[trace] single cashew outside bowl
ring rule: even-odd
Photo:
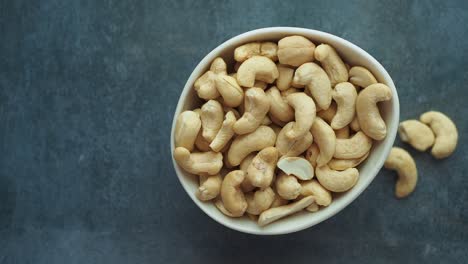
[[[175,147],[183,147],[190,151],[192,151],[194,147],[195,142],[201,127],[201,122],[199,114],[193,111],[183,111],[178,117],[176,123],[174,135]]]
[[[290,122],[282,128],[277,137],[276,146],[281,156],[290,157],[294,157],[298,156],[308,149],[312,143],[313,139],[311,132],[306,132],[304,136],[297,139],[291,139],[286,136],[286,133],[291,130],[294,126],[295,122]]]
[[[247,89],[245,95],[244,112],[241,118],[237,120],[233,127],[234,132],[240,135],[250,133],[256,130],[262,123],[266,115],[270,109],[270,101],[268,97],[263,90],[259,88],[254,87]]]
[[[416,166],[415,162],[409,153],[403,149],[397,147],[393,147],[390,152],[388,157],[384,164],[385,168],[397,171],[398,175],[398,179],[395,188],[395,194],[397,198],[403,198],[407,196],[413,192],[415,188],[417,183],[418,175]]]
[[[238,84],[244,87],[253,87],[256,80],[262,81],[268,83],[273,83],[277,79],[279,75],[278,70],[275,63],[270,59],[266,57],[260,56],[253,56],[241,64],[238,70],[237,74],[237,78]]]
[[[424,151],[431,147],[435,143],[435,138],[434,134],[431,129],[425,124],[417,120],[407,120],[400,123],[398,130],[401,140],[410,144],[414,148],[420,151]]]
[[[343,61],[338,54],[334,48],[327,44],[320,44],[315,50],[314,54],[316,59],[321,62],[321,64],[325,71],[328,75],[330,79],[332,87],[339,83],[348,81],[348,70],[345,65]]]
[[[218,173],[221,169],[223,165],[223,157],[221,153],[217,153],[212,151],[206,152],[191,153],[187,149],[182,147],[179,147],[174,150],[174,158],[179,166],[180,166],[186,171],[190,173],[199,175],[204,174],[214,175]]]
[[[259,151],[265,148],[270,147],[275,145],[276,139],[276,135],[274,131],[269,127],[265,126],[261,126],[253,132],[248,134],[242,135],[237,136],[232,143],[227,155],[228,163],[233,166],[239,165],[243,159],[251,153],[255,151]]]
[[[337,106],[337,111],[331,122],[331,127],[334,129],[340,129],[351,123],[355,115],[357,93],[354,85],[348,82],[337,83],[333,92],[333,98],[336,102]]]
[[[292,139],[296,139],[305,135],[310,129],[315,118],[316,114],[316,109],[315,104],[311,97],[308,96],[304,93],[293,93],[286,97],[289,104],[295,111],[295,122],[293,128],[286,133],[286,136]]]
[[[314,99],[317,104],[317,107],[323,110],[328,109],[331,103],[332,99],[332,90],[330,81],[328,76],[324,70],[321,67],[314,63],[311,62],[302,64],[299,68],[297,68],[294,74],[293,82],[297,84],[304,85],[308,90]]]
[[[455,150],[457,145],[458,139],[458,132],[456,126],[452,120],[444,114],[440,112],[434,111],[430,111],[425,113],[420,116],[420,121],[430,126],[435,135],[435,141],[431,151],[431,153],[435,158],[440,159],[445,158],[451,155]]]
[[[289,36],[279,40],[278,45],[278,53],[277,51],[279,61],[281,64],[285,64],[297,67],[304,63],[309,62],[314,60],[314,56],[315,44],[306,38],[302,36]]]
[[[335,192],[344,192],[352,188],[357,182],[359,178],[359,171],[355,168],[350,168],[343,171],[336,171],[329,168],[328,165],[324,165],[324,166],[316,168],[316,176],[321,185],[330,191]]]
[[[386,125],[384,121],[380,115],[379,110],[377,104],[378,102],[390,100],[392,97],[392,93],[390,88],[384,84],[378,83],[369,86],[360,92],[357,98],[356,105],[356,110],[359,122],[360,127],[363,132],[370,137],[376,140],[381,140],[385,138],[387,132]]]
[[[311,128],[311,132],[315,142],[320,150],[318,156],[316,160],[317,167],[323,166],[329,162],[333,157],[335,153],[337,139],[336,138],[335,133],[331,127],[322,119],[320,117],[316,117]]]
[[[363,156],[371,150],[372,144],[372,139],[362,132],[360,131],[354,135],[350,138],[346,139],[336,139],[336,145],[334,154],[334,158],[341,159],[355,159],[359,158]]]
[[[240,186],[245,177],[245,173],[240,170],[236,170],[227,174],[224,179],[221,186],[221,198],[224,206],[227,211],[231,213],[235,217],[239,217],[243,215],[247,208],[247,203],[244,194],[241,189]]]
[[[247,169],[247,179],[253,186],[258,187],[264,189],[271,185],[273,178],[276,165],[278,158],[278,150],[274,147],[267,147],[259,152],[253,159]]]

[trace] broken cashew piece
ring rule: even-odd
[[[333,158],[335,151],[335,147],[337,139],[336,138],[335,133],[331,127],[322,119],[320,117],[316,117],[311,128],[311,132],[314,139],[314,141],[317,145],[320,151],[316,160],[317,165],[318,167],[322,166],[326,164]]]
[[[333,98],[337,105],[337,111],[333,118],[331,122],[331,127],[334,129],[340,129],[351,123],[355,115],[357,93],[354,85],[348,82],[337,83],[333,92]]]
[[[435,136],[430,127],[423,123],[417,120],[407,120],[400,123],[398,130],[401,140],[410,144],[414,148],[420,151],[425,151],[433,145],[435,140]]]
[[[261,125],[264,119],[270,108],[270,101],[268,97],[263,90],[259,88],[254,87],[248,89],[245,93],[244,112],[241,118],[234,123],[233,129],[235,133],[240,135],[250,133],[254,131]]]
[[[330,205],[332,201],[332,196],[329,190],[328,190],[321,185],[316,179],[308,181],[301,182],[301,195],[304,196],[312,196],[315,198],[315,202],[317,205],[326,206]]]
[[[275,184],[277,193],[283,198],[287,200],[293,200],[297,198],[300,194],[301,190],[301,186],[298,181],[296,177],[292,175],[288,175],[284,173],[280,172],[280,173],[277,177],[276,182]]]
[[[266,91],[266,95],[268,96],[270,103],[270,110],[269,108],[270,115],[274,117],[274,118],[283,122],[289,122],[293,120],[294,120],[294,111],[288,103],[286,99],[281,95],[279,89],[274,86],[273,86]]]
[[[212,150],[216,152],[220,152],[226,145],[231,139],[234,135],[233,126],[236,121],[235,115],[232,111],[228,111],[230,112],[226,113],[225,118],[220,129],[216,135],[214,139],[209,146]]]
[[[334,48],[327,44],[320,44],[315,50],[314,54],[316,59],[321,62],[321,64],[325,71],[328,75],[330,79],[332,87],[339,83],[348,81],[348,70],[342,59],[340,58],[338,54]]]
[[[398,179],[395,188],[395,194],[397,198],[403,198],[407,196],[413,192],[415,188],[417,183],[418,175],[416,166],[415,162],[409,153],[403,149],[397,147],[393,147],[390,152],[388,157],[384,164],[385,168],[397,171],[398,175]]]
[[[349,168],[353,168],[359,165],[360,164],[368,157],[369,153],[369,152],[363,156],[359,158],[351,159],[332,159],[328,164],[329,167],[334,170],[341,171],[345,170]]]
[[[200,117],[202,125],[202,135],[205,140],[210,143],[213,141],[216,135],[222,126],[224,115],[223,109],[221,105],[218,101],[214,100],[210,100],[202,105]]]
[[[238,47],[234,51],[234,59],[238,62],[243,62],[248,59],[254,56],[264,56],[274,61],[278,60],[277,55],[277,51],[278,47],[276,43],[270,42],[251,42],[253,43],[248,43]]]
[[[235,217],[239,217],[243,215],[247,208],[247,203],[245,199],[244,195],[240,187],[241,184],[245,177],[245,173],[240,170],[235,170],[227,174],[224,179],[221,186],[221,193],[220,191],[222,202],[226,210],[231,213]]]
[[[277,86],[279,90],[283,91],[289,89],[291,85],[293,79],[294,73],[294,69],[287,67],[289,66],[279,64],[277,66],[279,74],[279,75],[276,81],[276,86]]]
[[[328,109],[331,103],[332,99],[332,90],[330,81],[328,76],[326,72],[318,65],[311,62],[302,64],[299,68],[297,68],[294,74],[293,82],[300,85],[304,85],[308,90],[314,99],[316,103],[318,108],[324,110]]]
[[[311,132],[307,132],[304,136],[297,139],[291,139],[286,136],[286,133],[292,129],[295,123],[296,122],[290,122],[282,128],[277,137],[276,146],[281,156],[290,157],[294,157],[298,156],[308,149],[312,143],[313,139]]]
[[[200,98],[207,100],[215,99],[219,97],[220,95],[216,87],[216,78],[220,75],[227,75],[226,69],[227,69],[226,64],[222,58],[218,57],[213,61],[211,65],[210,70],[205,73],[194,82],[194,88]]]
[[[313,178],[314,176],[314,169],[308,160],[305,159],[300,157],[286,157],[280,159],[277,164],[277,167],[287,174],[296,176],[298,179],[303,180],[309,180]]]
[[[206,201],[211,200],[215,198],[219,195],[221,188],[222,178],[220,174],[215,174],[217,175],[200,175],[199,178],[200,185],[198,189],[196,194],[197,198],[201,200],[202,201]]]
[[[275,81],[278,77],[279,73],[275,63],[270,59],[266,57],[260,56],[253,56],[241,64],[238,70],[237,74],[237,78],[238,84],[244,87],[253,87],[256,80],[262,81],[267,83],[271,83]]]
[[[377,103],[383,101],[387,101],[392,98],[392,94],[391,89],[387,86],[381,83],[377,83],[369,86],[360,92],[357,98],[356,105],[356,111],[359,122],[360,127],[363,132],[367,135],[373,139],[377,140],[381,140],[385,138],[387,132],[386,128],[386,124],[380,115]]]
[[[257,191],[253,193],[249,193],[245,195],[246,201],[248,206],[246,210],[247,213],[254,215],[259,215],[266,210],[269,209],[275,199],[275,194],[272,188],[268,187],[262,190],[257,190]]]
[[[371,72],[365,68],[360,66],[353,66],[349,71],[349,81],[353,84],[360,87],[365,88],[370,85],[373,84],[378,83],[378,82]]]
[[[361,157],[368,153],[372,146],[372,139],[362,132],[360,131],[354,135],[350,138],[346,139],[336,139],[336,146],[334,154],[334,158],[341,159],[356,159]]]
[[[289,104],[295,111],[295,122],[291,130],[287,131],[286,136],[292,139],[296,139],[305,135],[310,129],[315,118],[316,114],[316,109],[315,104],[311,97],[308,96],[304,93],[293,93],[286,97]]]
[[[223,156],[221,153],[211,152],[213,151],[207,152],[190,153],[187,149],[182,147],[177,147],[174,151],[173,155],[178,165],[182,167],[186,171],[190,173],[199,175],[204,174],[214,175],[218,173],[221,169],[223,165]]]
[[[267,147],[259,152],[253,159],[247,169],[247,179],[253,186],[258,187],[264,189],[271,185],[273,178],[276,165],[278,158],[278,150],[274,147]]]
[[[201,127],[201,122],[199,114],[193,111],[183,111],[178,117],[176,123],[174,134],[175,147],[183,147],[190,151],[192,151],[199,132]]]
[[[227,155],[227,160],[230,165],[235,166],[239,165],[243,159],[251,153],[255,151],[259,151],[265,148],[269,147],[274,146],[276,139],[276,135],[274,131],[269,127],[265,126],[261,126],[253,132],[248,134],[242,135],[237,136],[232,143]]]
[[[316,168],[316,176],[320,184],[325,188],[330,191],[335,192],[344,192],[352,188],[357,182],[359,178],[359,171],[355,168],[350,168],[343,171],[336,171],[329,168],[328,165],[324,165],[324,166]]]
[[[288,36],[279,40],[278,45],[278,51],[277,53],[280,64],[285,64],[297,67],[304,63],[309,62],[314,60],[314,56],[315,44],[306,38],[302,36]]]
[[[297,201],[290,204],[272,208],[265,211],[261,214],[258,220],[258,224],[261,226],[264,226],[282,218],[300,211],[307,207],[311,205],[315,200],[313,196],[309,196]]]
[[[431,151],[431,153],[435,158],[440,159],[445,158],[451,155],[455,150],[457,145],[458,137],[458,132],[456,127],[453,121],[443,113],[435,111],[430,111],[425,113],[420,116],[420,121],[430,126],[435,135],[435,141]]]

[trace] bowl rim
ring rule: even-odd
[[[209,52],[195,67],[187,80],[179,97],[173,118],[170,139],[171,152],[170,154],[175,171],[179,180],[185,191],[196,205],[207,215],[212,219],[224,226],[240,232],[257,235],[277,235],[294,233],[303,230],[320,223],[334,216],[345,208],[361,195],[375,178],[382,167],[386,158],[392,147],[396,137],[399,120],[399,101],[398,94],[392,79],[384,67],[372,56],[367,52],[355,44],[347,40],[332,34],[322,31],[312,29],[297,27],[266,27],[252,30],[234,36],[225,41]],[[387,138],[389,139],[383,147],[383,152],[377,163],[373,166],[370,172],[371,176],[365,179],[361,188],[355,192],[351,192],[345,199],[340,200],[341,203],[332,211],[325,215],[316,217],[299,225],[284,228],[280,230],[273,230],[263,229],[251,230],[246,228],[241,225],[223,221],[204,208],[204,202],[200,201],[196,198],[195,194],[190,192],[190,188],[183,178],[183,173],[175,161],[172,154],[174,151],[174,133],[176,121],[178,116],[182,110],[184,101],[191,89],[195,80],[199,76],[202,69],[208,68],[210,63],[227,47],[238,42],[242,43],[258,34],[267,34],[276,33],[292,35],[313,35],[323,39],[327,39],[349,47],[359,53],[378,68],[381,74],[392,91],[393,95],[391,102],[392,115],[396,117],[387,124]]]

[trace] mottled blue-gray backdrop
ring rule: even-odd
[[[0,0],[0,263],[246,263],[262,259],[271,263],[396,263],[466,263],[468,256],[468,183],[467,121],[468,1],[251,1],[98,1],[44,0],[40,1]],[[383,64],[395,81],[400,97],[402,119],[416,118],[424,111],[432,109],[443,111],[456,120],[460,133],[459,147],[452,157],[438,162],[428,154],[412,151],[419,167],[420,179],[416,190],[410,198],[398,201],[393,196],[394,174],[383,170],[359,198],[335,217],[313,228],[287,236],[259,237],[231,231],[216,223],[198,209],[185,193],[177,179],[170,160],[169,137],[172,115],[184,83],[201,58],[220,43],[242,32],[266,26],[297,26],[323,30],[345,38],[365,49]]]

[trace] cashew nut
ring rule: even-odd
[[[306,38],[302,36],[291,36],[280,39],[278,43],[278,51],[277,53],[280,64],[285,64],[297,67],[304,63],[309,62],[314,60],[314,54],[315,44]]]
[[[281,128],[285,126],[286,124],[286,123],[280,120],[275,118],[274,116],[270,115],[270,119],[273,123]]]
[[[210,146],[212,150],[216,152],[220,152],[226,144],[230,141],[234,134],[233,127],[233,126],[236,121],[235,114],[231,111],[229,111],[225,116],[225,118],[220,129],[216,135],[214,139],[209,146]]]
[[[321,110],[317,112],[317,116],[321,118],[330,124],[337,111],[337,106],[335,102],[333,100],[328,109],[324,110]]]
[[[350,124],[350,128],[355,132],[357,132],[361,130],[360,128],[359,121],[357,117],[357,115],[355,115],[351,123]]]
[[[313,123],[311,130],[312,136],[320,151],[316,161],[318,167],[322,166],[326,164],[333,158],[335,151],[335,147],[337,139],[336,138],[335,133],[331,127],[322,119],[320,117],[316,117]]]
[[[210,144],[208,141],[203,138],[202,134],[202,130],[200,130],[197,136],[195,143],[196,149],[202,152],[204,152],[211,151]]]
[[[240,187],[241,184],[245,177],[245,173],[240,170],[235,170],[227,174],[224,179],[221,186],[221,193],[220,191],[222,201],[224,206],[234,217],[238,217],[243,215],[247,208],[247,203],[245,199],[244,195]]]
[[[268,126],[268,125],[272,124],[272,123],[271,119],[267,116],[265,116],[262,121],[261,125],[264,125]]]
[[[324,166],[316,168],[316,176],[320,184],[324,187],[330,191],[335,192],[344,192],[352,188],[357,182],[359,178],[359,171],[355,168],[350,168],[343,171],[338,171],[330,169],[328,165],[324,165]]]
[[[287,89],[283,91],[281,91],[281,95],[282,97],[286,97],[291,94],[295,93],[299,93],[301,91],[298,89],[294,88],[290,88],[288,89]]]
[[[305,159],[301,157],[286,157],[280,159],[277,164],[277,167],[287,174],[296,176],[298,179],[303,180],[309,180],[313,178],[314,176],[314,169],[308,160]]]
[[[178,164],[180,166],[186,171],[190,173],[199,175],[205,173],[211,175],[217,174],[221,169],[223,165],[223,157],[221,153],[211,152],[205,152],[191,153],[185,148],[181,147],[177,147],[174,151],[174,158]]]
[[[341,171],[350,168],[356,167],[361,163],[368,157],[369,153],[369,152],[363,156],[359,158],[351,159],[332,159],[328,164],[328,165],[331,169]]]
[[[278,150],[274,147],[267,147],[259,152],[253,159],[248,167],[247,172],[247,177],[249,182],[254,186],[259,187],[263,189],[271,185],[276,165],[278,158]]]
[[[276,185],[275,183],[277,193],[283,198],[287,200],[292,200],[297,198],[300,194],[301,190],[301,186],[298,181],[296,177],[292,175],[288,175],[284,173],[280,173],[277,178],[276,181]]]
[[[202,126],[202,135],[204,139],[211,143],[222,126],[224,113],[221,105],[218,101],[214,100],[210,100],[204,104],[201,109],[201,115],[200,115]]]
[[[306,159],[310,162],[313,167],[316,167],[317,165],[317,158],[319,155],[320,151],[318,147],[315,142],[310,145],[310,146],[307,150],[305,156]]]
[[[313,141],[312,133],[308,132],[304,136],[297,139],[290,139],[285,134],[293,128],[295,122],[290,122],[282,128],[277,137],[276,146],[281,156],[294,157],[298,156],[309,148]]]
[[[334,48],[327,44],[320,44],[315,50],[314,55],[317,60],[321,62],[321,64],[325,71],[328,75],[330,79],[332,86],[334,86],[338,83],[342,82],[346,82],[348,79],[348,71],[344,63],[337,53]]]
[[[179,115],[177,119],[174,133],[175,147],[183,147],[191,151],[192,151],[198,134],[200,130],[201,126],[200,115],[193,111],[184,111]]]
[[[273,86],[266,91],[266,95],[267,95],[270,101],[270,115],[279,120],[283,122],[289,122],[293,120],[294,120],[294,110],[289,105],[284,97],[282,97],[279,90],[274,86]]]
[[[223,203],[221,198],[217,198],[219,199],[216,199],[214,203],[218,210],[227,216],[232,217],[239,217],[241,216],[236,216],[228,211],[225,207]]]
[[[214,99],[220,96],[220,95],[216,87],[216,79],[218,75],[227,75],[226,68],[227,68],[226,64],[222,58],[218,57],[213,61],[211,65],[210,70],[205,73],[195,81],[194,85],[194,89],[195,89],[199,97],[206,100]]]
[[[397,147],[393,147],[390,152],[388,157],[384,164],[385,168],[397,171],[398,175],[398,179],[395,188],[395,194],[397,198],[403,198],[407,196],[413,192],[415,188],[417,183],[418,175],[416,166],[415,162],[409,153],[403,149]]]
[[[346,139],[336,139],[336,146],[335,151],[333,157],[340,159],[356,159],[361,157],[368,153],[372,146],[372,139],[362,132],[360,131],[354,135],[350,138]]]
[[[260,126],[264,119],[270,108],[270,102],[268,97],[263,90],[259,88],[254,87],[248,89],[245,93],[244,111],[243,115],[240,119],[236,121],[233,127],[235,133],[240,135],[250,133],[254,131]]]
[[[331,204],[332,200],[332,196],[329,190],[325,189],[318,181],[314,179],[315,180],[305,181],[301,182],[301,195],[304,196],[313,196],[315,199],[315,203],[322,206],[327,206]]]
[[[392,97],[392,93],[389,87],[381,83],[377,83],[369,86],[360,92],[357,98],[356,105],[356,110],[359,122],[360,127],[363,132],[370,137],[376,140],[381,140],[385,138],[386,134],[386,125],[380,114],[377,106],[377,102],[390,100]]]
[[[275,199],[275,194],[272,188],[268,187],[262,190],[258,190],[254,193],[249,193],[245,195],[246,201],[248,205],[246,212],[253,215],[257,215],[261,214],[265,210],[269,209]]]
[[[196,194],[197,198],[201,200],[202,201],[206,201],[211,200],[215,198],[219,195],[221,187],[222,179],[221,175],[219,174],[218,174],[210,176],[211,175],[200,175],[199,180],[200,185],[198,189]]]
[[[242,102],[244,94],[243,90],[237,83],[236,79],[230,76],[226,75],[218,75],[215,81],[216,86],[218,91],[222,97],[225,105],[231,107],[235,107],[239,106]]]
[[[275,63],[270,59],[266,57],[260,56],[253,56],[242,63],[238,70],[237,74],[237,78],[238,84],[244,87],[253,87],[256,79],[267,83],[271,83],[275,81],[279,74]]]
[[[292,139],[296,139],[305,135],[310,129],[316,115],[316,109],[314,101],[308,96],[304,93],[293,93],[286,97],[289,104],[295,111],[295,122],[291,130],[287,131],[286,136]]]
[[[305,85],[317,104],[317,107],[323,110],[328,109],[331,103],[332,99],[332,91],[331,84],[329,78],[326,73],[321,67],[314,63],[310,62],[301,65],[295,72],[293,82],[301,85]]]
[[[280,64],[281,65],[277,65],[279,75],[276,81],[276,84],[279,90],[283,91],[289,89],[291,85],[293,79],[294,73],[294,69],[288,67]]]
[[[261,126],[253,132],[248,134],[242,135],[237,136],[232,143],[227,155],[228,162],[233,166],[239,165],[244,158],[251,153],[255,151],[259,151],[267,147],[274,146],[276,139],[276,135],[274,131],[269,127],[265,126]]]
[[[269,209],[260,214],[258,221],[259,226],[264,226],[277,220],[300,211],[312,204],[315,200],[313,196],[308,196],[300,200],[287,205],[285,205]]]
[[[372,84],[378,83],[376,79],[372,74],[370,71],[363,67],[359,66],[353,66],[349,71],[349,78],[351,83],[357,86],[364,88]]]
[[[411,146],[420,151],[424,151],[431,147],[434,144],[435,138],[434,134],[431,129],[425,124],[417,120],[407,120],[400,123],[398,131],[400,136],[401,140],[410,144]]]
[[[344,126],[343,128],[335,130],[335,134],[337,139],[339,138],[344,139],[349,138],[350,133],[349,128],[349,126]]]
[[[312,204],[305,208],[305,210],[309,211],[310,212],[317,212],[319,209],[319,207],[317,203],[313,202]]]
[[[249,192],[255,189],[255,185],[254,187],[247,176],[247,170],[252,161],[256,155],[255,151],[254,153],[250,153],[247,157],[244,158],[240,164],[240,170],[244,171],[246,176],[244,179],[244,180],[241,185],[241,189],[242,189],[244,193]]]
[[[431,153],[435,158],[440,159],[445,158],[449,156],[455,151],[457,144],[458,138],[458,134],[457,129],[455,125],[451,119],[444,114],[440,112],[430,111],[425,113],[420,116],[420,121],[430,126],[435,135],[435,141],[431,151]]]
[[[285,199],[284,199],[280,196],[279,195],[275,195],[275,198],[273,202],[270,207],[271,208],[277,207],[288,204],[289,201]]]
[[[338,129],[342,128],[350,123],[353,119],[355,115],[355,110],[357,94],[355,87],[351,83],[347,82],[339,83],[335,86],[333,93],[333,98],[336,102],[337,106],[337,111],[331,122],[331,127],[334,129]]]
[[[238,47],[234,51],[234,59],[238,62],[243,62],[248,59],[254,56],[264,56],[274,61],[278,60],[277,55],[277,51],[278,47],[276,43],[270,42],[251,42],[253,43],[248,43]]]

